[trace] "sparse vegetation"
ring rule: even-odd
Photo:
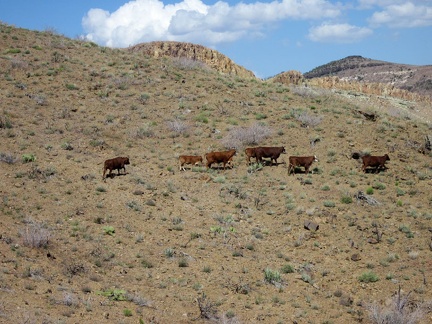
[[[35,248],[46,248],[50,242],[51,238],[51,232],[44,224],[30,221],[25,228],[20,231],[23,241],[24,246]]]
[[[428,262],[432,248],[430,229],[432,199],[430,195],[430,151],[419,151],[432,126],[416,117],[431,109],[429,104],[369,94],[317,87],[310,79],[297,86],[253,77],[226,60],[230,73],[217,73],[220,56],[213,56],[211,68],[200,62],[146,54],[143,49],[151,44],[123,49],[105,47],[80,39],[69,39],[58,34],[20,29],[0,23],[1,70],[0,155],[0,321],[14,323],[139,322],[144,323],[206,322],[235,323],[264,322],[353,323],[370,321],[366,302],[376,297],[378,319],[382,319],[399,282],[403,287],[400,300],[411,294],[401,313],[406,315],[432,300]],[[197,155],[237,148],[232,168],[198,166],[179,172],[178,155]],[[278,158],[278,164],[246,162],[245,147],[284,146],[287,152]],[[361,154],[390,155],[388,168],[377,173],[361,171]],[[309,175],[300,167],[295,174],[287,174],[289,156],[317,155]],[[113,176],[102,179],[104,160],[127,155],[131,163],[123,170],[113,169]],[[176,43],[171,53],[202,53],[191,44]],[[319,224],[318,230],[305,226],[305,220]]]

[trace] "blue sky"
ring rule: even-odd
[[[359,55],[369,58],[392,62],[419,65],[432,65],[432,0],[357,0],[342,2],[322,0],[276,0],[272,1],[196,0],[94,0],[81,1],[41,0],[0,0],[0,22],[14,26],[34,30],[52,30],[71,38],[84,37],[102,46],[125,47],[139,43],[160,40],[182,41],[200,44],[217,50],[262,78],[270,77],[284,71],[297,70],[305,73],[320,65],[352,55]]]

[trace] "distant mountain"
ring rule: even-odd
[[[348,57],[317,67],[303,75],[305,79],[310,79],[330,77],[337,77],[342,81],[367,83],[384,84],[408,91],[417,93],[423,96],[427,96],[432,98],[432,65],[421,66],[393,63],[365,58],[361,56],[348,56]]]

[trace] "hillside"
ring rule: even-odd
[[[432,174],[431,151],[421,149],[426,136],[431,134],[431,125],[416,112],[418,102],[371,95],[366,99],[356,93],[339,92],[313,86],[286,84],[219,72],[191,58],[156,57],[138,49],[112,49],[46,32],[31,31],[0,24],[0,103],[0,174],[0,323],[10,323],[379,323],[387,310],[403,322],[419,317],[422,324],[431,321],[432,282],[431,197]],[[179,172],[178,155],[200,155],[233,147],[238,149],[231,168],[191,166]],[[256,146],[284,146],[287,153],[280,156],[277,165],[246,164],[244,148]],[[362,172],[359,160],[351,158],[353,154],[390,155],[386,170]],[[319,162],[314,162],[308,175],[301,169],[288,176],[287,164],[290,155],[317,155]],[[102,179],[104,160],[125,155],[131,160],[122,174]],[[392,299],[401,296],[403,307]]]
[[[202,62],[217,72],[238,76],[244,78],[255,78],[254,73],[236,64],[229,58],[217,51],[205,47],[201,45],[181,42],[167,41],[163,42],[154,42],[144,43],[133,46],[128,49],[129,51],[138,53],[153,57],[161,58],[166,57],[173,57],[181,59],[185,59]]]
[[[366,58],[359,56],[348,56],[348,57],[317,67],[303,75],[307,79],[330,77],[337,77],[343,81],[380,84],[384,84],[432,98],[432,65],[424,66],[419,66],[393,63]]]

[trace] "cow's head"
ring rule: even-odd
[[[386,160],[390,161],[390,159],[388,155],[389,154],[385,154],[384,156],[386,159]]]

